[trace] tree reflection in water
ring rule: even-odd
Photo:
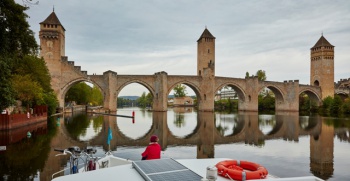
[[[184,116],[182,113],[178,113],[174,114],[174,125],[179,128],[184,127],[186,126]]]

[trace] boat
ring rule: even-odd
[[[100,165],[96,170],[90,171],[84,171],[74,174],[54,178],[53,181],[74,181],[78,180],[91,181],[101,180],[105,181],[112,180],[120,180],[141,181],[145,180],[152,181],[161,181],[165,180],[172,181],[179,180],[183,181],[187,180],[212,181],[228,181],[234,179],[223,177],[218,175],[215,166],[217,163],[233,159],[225,158],[192,159],[178,159],[166,158],[154,160],[132,161],[117,157],[112,155],[108,155],[98,160],[98,165]],[[297,177],[279,178],[269,173],[264,180],[273,181],[324,181],[316,176],[305,176]]]

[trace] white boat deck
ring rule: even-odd
[[[132,167],[132,164],[123,165],[107,168],[94,171],[80,173],[71,175],[63,176],[53,179],[55,181],[76,181],[78,180],[91,181],[104,180],[102,181],[113,180],[119,180],[140,181],[144,181],[144,178],[140,175],[136,169]],[[213,158],[211,159],[181,159],[175,160],[183,165],[204,178],[206,178],[206,168],[209,166],[213,166],[217,163],[224,160],[229,160],[225,158]],[[269,174],[267,178],[263,180],[280,181],[321,181],[323,180],[313,176],[300,177],[284,178],[278,178],[274,176]],[[219,176],[218,176],[216,181],[229,181],[229,179]]]

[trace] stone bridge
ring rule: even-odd
[[[170,92],[176,85],[181,84],[187,85],[196,93],[198,108],[201,111],[214,111],[214,94],[225,86],[230,86],[238,93],[239,103],[238,107],[240,111],[258,111],[258,96],[260,91],[269,88],[275,94],[276,100],[276,111],[299,111],[299,95],[304,92],[314,101],[319,104],[321,101],[321,88],[316,86],[301,85],[298,80],[291,80],[282,82],[264,81],[259,81],[257,77],[251,77],[243,79],[239,78],[221,77],[209,77],[182,75],[169,75],[165,72],[159,72],[152,75],[119,75],[115,72],[111,71],[104,72],[103,75],[89,75],[84,71],[80,71],[80,67],[74,66],[74,62],[67,61],[62,59],[62,74],[59,86],[56,90],[61,107],[64,107],[64,98],[66,93],[73,85],[83,81],[90,82],[99,87],[104,97],[104,107],[112,111],[117,111],[117,97],[121,90],[126,86],[132,83],[138,83],[147,88],[153,97],[153,111],[166,111],[168,96]]]
[[[109,70],[100,75],[90,75],[85,71],[81,71],[81,66],[75,66],[73,61],[68,61],[68,57],[65,54],[65,30],[56,15],[53,11],[46,20],[40,23],[40,30],[39,34],[40,40],[41,55],[45,61],[51,76],[51,85],[57,95],[61,107],[64,107],[64,101],[66,93],[73,85],[83,81],[90,82],[99,87],[104,97],[104,108],[108,109],[113,112],[117,110],[117,99],[120,92],[124,87],[132,83],[138,83],[146,87],[153,96],[153,111],[167,111],[168,96],[171,90],[178,84],[184,84],[190,87],[196,93],[198,110],[211,112],[214,111],[214,101],[216,93],[225,86],[231,86],[238,94],[239,102],[238,109],[241,111],[258,111],[258,93],[266,88],[268,88],[274,92],[276,99],[275,106],[277,111],[299,111],[299,95],[304,92],[318,105],[321,101],[322,97],[321,86],[316,86],[300,85],[298,80],[291,80],[282,82],[264,81],[259,81],[257,77],[249,77],[244,79],[228,77],[219,77],[215,76],[215,37],[210,33],[208,29],[205,29],[197,41],[197,75],[169,75],[163,71],[158,72],[152,75],[119,75],[115,72]]]
[[[51,76],[51,85],[57,95],[61,107],[64,107],[64,102],[66,93],[73,85],[83,81],[90,82],[99,87],[104,97],[104,108],[108,109],[113,112],[117,110],[117,98],[121,90],[126,86],[132,83],[138,83],[147,88],[153,97],[153,111],[167,111],[168,96],[171,90],[178,84],[183,84],[192,88],[196,95],[197,99],[197,106],[199,111],[214,112],[214,101],[216,93],[225,86],[231,86],[238,94],[239,102],[238,109],[241,111],[258,111],[258,93],[266,88],[268,88],[274,92],[276,99],[275,106],[277,111],[299,111],[299,94],[306,93],[315,102],[319,104],[323,98],[320,86],[316,86],[300,85],[298,80],[291,80],[282,82],[264,81],[259,81],[257,77],[240,78],[224,77],[219,77],[215,76],[215,67],[216,63],[215,56],[215,37],[210,33],[208,29],[205,29],[197,41],[197,75],[168,75],[165,71],[158,72],[152,75],[120,75],[110,70],[106,71],[101,75],[90,75],[85,71],[81,71],[81,67],[74,65],[74,61],[68,61],[68,57],[65,54],[65,29],[53,11],[44,21],[40,23],[40,31],[39,33],[41,50],[40,55],[44,58]]]

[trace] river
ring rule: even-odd
[[[159,138],[162,149],[161,158],[227,158],[239,160],[246,160],[258,163],[266,167],[269,172],[279,177],[309,176],[313,175],[328,180],[348,180],[350,176],[349,168],[350,160],[350,118],[338,118],[322,117],[317,115],[311,116],[300,116],[296,113],[280,112],[271,115],[252,112],[233,113],[229,114],[225,113],[197,112],[190,107],[170,109],[166,112],[152,112],[133,107],[120,109],[116,114],[130,116],[135,112],[135,119],[121,117],[81,113],[77,112],[57,117],[50,117],[46,125],[40,125],[33,128],[28,127],[10,131],[0,132],[0,177],[4,180],[33,180],[42,181],[51,180],[52,174],[67,167],[67,157],[56,155],[54,148],[66,148],[70,146],[78,146],[82,148],[89,146],[97,148],[97,155],[102,155],[110,149],[117,156],[133,160],[140,160],[142,152],[148,144],[150,135],[156,134]],[[111,144],[107,144],[108,128],[111,128],[113,134]],[[26,137],[28,130],[32,134],[30,138]]]

